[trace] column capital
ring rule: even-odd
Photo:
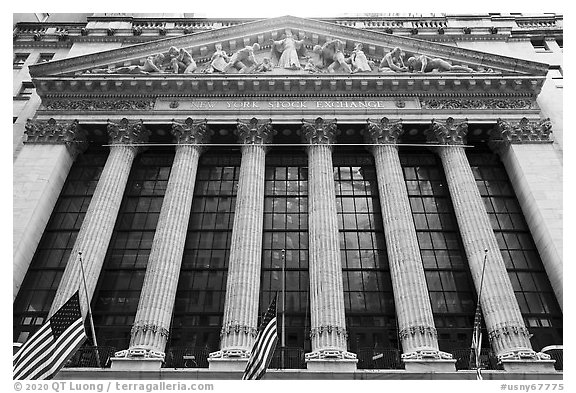
[[[150,132],[143,124],[142,120],[134,121],[130,121],[125,118],[116,123],[108,120],[107,129],[110,144],[115,145],[122,145],[124,144],[129,145],[145,143],[147,142],[150,134]]]
[[[72,157],[75,158],[88,147],[88,143],[86,133],[79,125],[78,121],[67,122],[57,121],[52,118],[46,121],[32,120],[28,120],[25,126],[25,132],[27,139],[25,143],[38,144],[65,144]]]
[[[199,145],[207,143],[214,132],[208,128],[207,120],[203,120],[195,121],[189,117],[182,123],[173,120],[171,133],[174,135],[177,144],[186,144]]]
[[[335,143],[335,137],[339,133],[336,126],[336,118],[332,121],[325,120],[319,117],[312,122],[302,119],[301,136],[304,141],[309,144],[326,144],[331,145]]]
[[[404,131],[402,127],[402,120],[394,121],[390,121],[388,118],[384,117],[379,121],[372,121],[367,119],[366,133],[364,133],[365,137],[369,143],[378,144],[396,144],[399,138],[403,133]]]
[[[515,124],[498,118],[496,126],[490,136],[490,139],[495,141],[500,140],[508,144],[539,143],[551,143],[552,124],[549,118],[538,121],[530,121],[525,117]]]
[[[247,122],[237,119],[237,129],[235,130],[235,134],[238,138],[239,143],[247,145],[265,145],[271,142],[273,136],[277,133],[272,127],[272,120],[261,122],[255,117]]]
[[[447,145],[461,145],[465,144],[466,137],[468,130],[468,120],[466,119],[461,122],[456,122],[452,117],[448,117],[444,123],[442,123],[433,119],[431,128],[427,132],[427,138],[428,142],[434,142]]]

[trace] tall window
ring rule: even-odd
[[[442,166],[435,154],[429,151],[402,150],[400,156],[423,262],[440,349],[446,351],[470,347],[476,301],[476,296],[458,229]]]
[[[102,150],[89,150],[79,156],[73,164],[36,251],[14,304],[13,336],[14,342],[23,342],[44,323],[51,306],[67,262],[107,157],[107,153]]]
[[[168,347],[202,347],[214,352],[218,349],[220,340],[220,330],[222,325],[228,265],[240,162],[240,156],[237,150],[216,152],[212,150],[201,157],[197,175],[181,270],[177,289],[174,312]]]
[[[14,69],[18,69],[22,68],[24,64],[28,58],[30,54],[28,53],[17,53],[14,55],[13,62],[13,67]]]
[[[486,207],[523,316],[526,325],[532,335],[531,341],[535,349],[539,350],[547,345],[562,344],[562,313],[519,205],[506,172],[497,155],[490,152],[469,152],[468,157],[479,189]]]
[[[368,351],[371,355],[374,348],[398,348],[397,329],[393,293],[385,242],[375,170],[372,158],[367,152],[359,152],[355,154],[334,154],[337,209],[340,235],[340,245],[343,276],[346,323],[349,335],[349,347],[352,352]]]
[[[115,227],[92,303],[98,344],[127,349],[130,339],[130,330],[134,321],[154,235],[168,181],[174,155],[173,150],[150,149],[136,157],[127,184],[123,200],[118,215]]]
[[[279,325],[283,324],[281,315],[285,315],[286,336],[286,347],[298,347],[310,352],[309,333],[310,329],[308,254],[308,178],[307,157],[303,151],[289,151],[276,148],[269,152],[266,158],[263,247],[261,285],[260,314],[265,312],[274,294],[278,292]],[[285,264],[286,312],[282,313],[281,291],[282,287],[282,263]]]

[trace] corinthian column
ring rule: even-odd
[[[129,350],[116,353],[116,357],[126,356],[130,358],[155,358],[163,361],[175,299],[190,213],[199,158],[204,144],[210,136],[206,121],[196,122],[189,118],[183,123],[173,122],[172,131],[177,143],[175,156],[152,245],[134,324],[132,328],[130,346]]]
[[[345,322],[345,314],[342,273],[333,169],[331,150],[337,130],[335,121],[331,122],[318,118],[313,122],[303,121],[301,133],[304,141],[308,144],[309,190],[309,257],[311,328],[312,352],[306,355],[307,368],[311,369],[352,371],[356,369],[356,355],[347,351],[347,334]]]
[[[85,133],[79,126],[77,121],[63,122],[51,119],[47,121],[28,120],[25,132],[27,139],[13,166],[13,297],[15,298],[22,283],[60,193],[74,161],[78,155],[86,149],[88,145]]]
[[[109,122],[107,127],[109,138],[110,152],[87,211],[50,310],[49,316],[53,315],[69,298],[73,294],[80,288],[80,302],[83,315],[86,315],[87,305],[90,302],[96,286],[107,250],[132,164],[138,150],[138,144],[143,143],[147,140],[149,133],[143,126],[142,121],[133,123],[123,118],[119,123]],[[82,276],[78,256],[81,251],[88,295],[88,300],[82,285]]]
[[[446,145],[437,148],[443,166],[469,266],[477,292],[479,292],[483,281],[480,302],[492,347],[498,358],[504,365],[505,369],[512,370],[521,369],[526,371],[530,369],[539,370],[550,366],[545,359],[547,355],[539,354],[533,351],[529,339],[529,333],[525,325],[493,230],[484,204],[478,189],[463,147],[468,129],[467,122],[456,123],[451,117],[443,123],[432,120],[432,127],[428,135],[430,141]],[[483,272],[485,250],[487,250],[487,255],[484,273]]]
[[[383,223],[389,261],[399,333],[403,351],[402,358],[407,369],[424,367],[455,371],[455,366],[451,354],[439,351],[436,331],[421,257],[408,196],[398,153],[397,141],[403,131],[401,122],[390,122],[386,117],[379,122],[368,121],[367,135],[375,161]]]
[[[231,243],[226,292],[220,351],[210,354],[210,369],[244,370],[257,334],[257,327],[262,250],[265,166],[266,144],[270,142],[275,133],[270,122],[261,123],[254,117],[248,122],[238,121],[236,133],[242,146],[242,154]]]

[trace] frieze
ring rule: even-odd
[[[537,122],[531,121],[524,117],[516,125],[498,118],[495,130],[491,134],[491,139],[494,141],[500,140],[512,144],[543,142],[552,142],[551,136],[552,130],[551,131],[552,125],[549,118],[538,121]]]
[[[129,111],[133,110],[138,111],[152,110],[154,107],[155,100],[50,100],[43,104],[44,109],[49,110],[84,111]]]
[[[423,350],[419,351],[416,351],[402,354],[401,356],[402,360],[412,360],[433,359],[453,360],[453,355],[449,353],[441,351],[431,350]]]
[[[460,99],[433,99],[429,100],[420,100],[422,109],[446,110],[467,109],[490,110],[497,109],[509,110],[507,109],[519,110],[536,109],[534,101],[525,99],[494,99],[482,100]]]

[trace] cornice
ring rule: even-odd
[[[546,75],[547,65],[535,62],[461,48],[412,37],[403,37],[374,31],[339,25],[319,20],[307,19],[286,16],[282,17],[250,22],[229,27],[194,33],[177,37],[171,37],[102,52],[30,66],[30,74],[35,77],[66,72],[75,72],[124,60],[143,58],[153,53],[163,52],[171,46],[188,48],[194,57],[202,56],[203,48],[222,41],[226,45],[239,47],[257,42],[263,44],[270,35],[274,37],[280,29],[288,28],[298,31],[304,31],[311,39],[313,45],[328,38],[337,38],[347,42],[349,47],[356,41],[363,42],[366,48],[374,47],[375,54],[369,48],[368,55],[380,57],[392,47],[399,46],[408,51],[452,60],[458,62],[464,62],[488,68],[497,68],[525,74]]]
[[[447,97],[456,96],[482,96],[533,97],[538,95],[546,77],[521,76],[496,74],[431,73],[429,74],[320,74],[271,75],[253,74],[219,76],[200,74],[179,75],[167,74],[138,77],[111,75],[95,75],[64,77],[50,77],[34,78],[37,93],[42,99],[58,97],[140,98],[151,97],[187,97],[299,96],[344,95],[378,96],[394,95]]]

